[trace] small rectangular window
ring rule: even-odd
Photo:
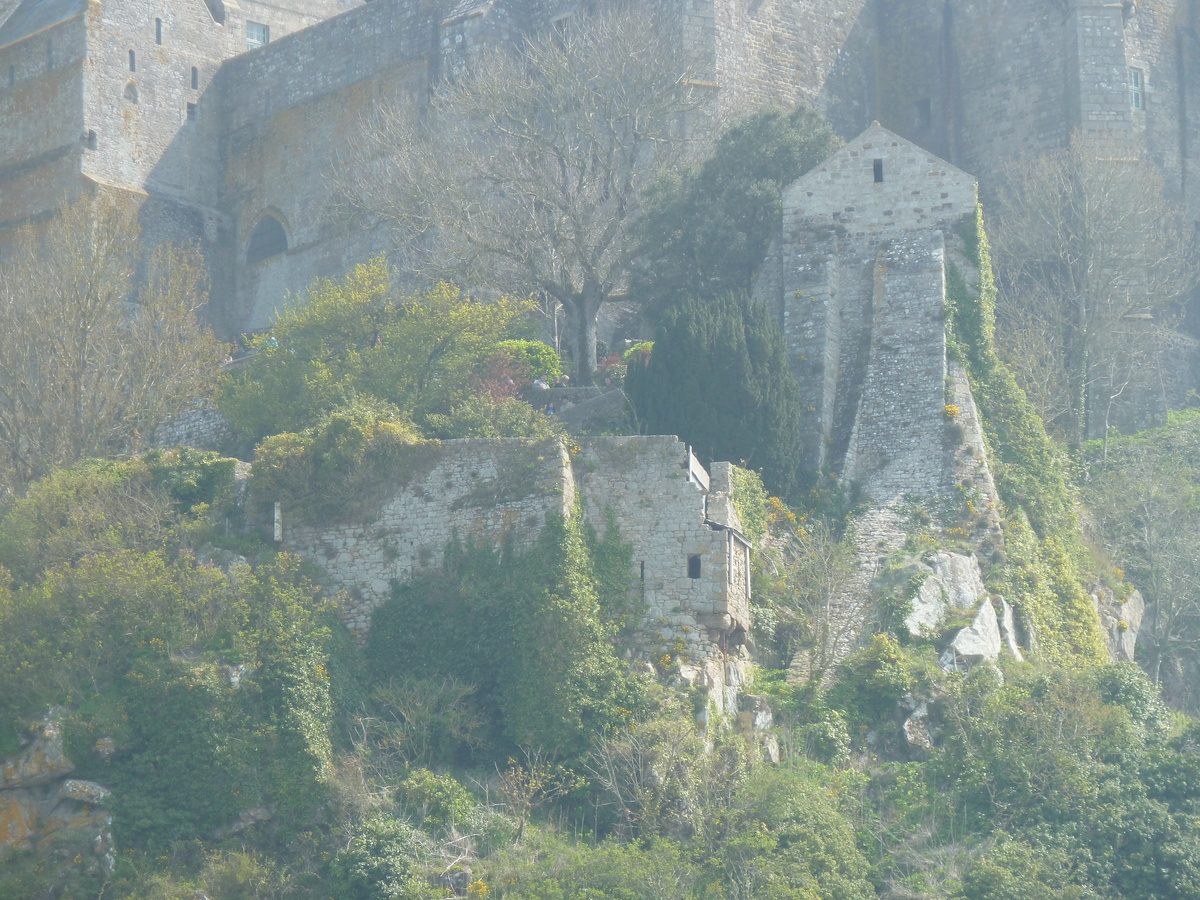
[[[197,108],[195,103],[190,102],[186,104],[186,119],[193,122],[197,117]]]
[[[136,72],[136,52],[131,48],[128,52],[129,66],[129,72]]]
[[[265,24],[253,22],[247,22],[247,45],[249,50],[270,43],[269,26]]]
[[[1144,81],[1144,72],[1141,68],[1128,67],[1128,78],[1131,109],[1140,110],[1145,109]]]
[[[86,145],[88,149],[94,151],[98,149],[98,136],[95,130],[89,130],[86,137]]]
[[[155,36],[156,44],[162,45],[163,39],[163,24],[161,18],[155,18]]]
[[[191,86],[194,91],[199,88],[199,73],[197,67],[192,67],[191,72]]]
[[[700,555],[690,555],[688,558],[688,577],[692,579],[699,579],[701,576],[701,559]]]
[[[884,176],[883,159],[875,159],[873,162],[873,175],[875,183],[882,183],[884,180]]]

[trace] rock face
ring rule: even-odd
[[[981,662],[994,662],[999,656],[1002,644],[999,622],[994,607],[990,601],[985,600],[981,605],[971,625],[961,630],[941,656],[939,662],[946,671],[959,670]]]
[[[61,731],[54,711],[48,717],[34,727],[30,741],[20,755],[5,760],[0,771],[0,790],[15,788],[28,788],[43,785],[74,772],[74,766],[64,754]]]
[[[1104,631],[1110,658],[1114,661],[1134,661],[1138,634],[1145,614],[1145,603],[1141,593],[1135,590],[1124,600],[1119,602],[1107,591],[1093,594]]]
[[[103,805],[111,795],[109,789],[92,781],[69,778],[75,767],[64,753],[57,709],[34,726],[21,753],[3,761],[0,773],[0,852],[7,849],[24,850],[79,861],[84,865],[97,866],[111,874],[115,860],[111,831],[111,815]]]
[[[940,628],[950,610],[970,610],[986,595],[978,562],[973,555],[941,551],[928,555],[912,568],[913,574],[928,573],[911,602],[911,610],[905,620],[905,625],[912,637],[919,637]]]

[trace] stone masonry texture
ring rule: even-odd
[[[338,276],[367,256],[390,248],[386,233],[350,225],[338,213],[333,183],[347,140],[383,102],[410,106],[417,115],[433,89],[491,48],[509,46],[578,13],[580,4],[566,0],[284,0],[277,4],[244,0],[1,0],[0,16],[0,255],[17,225],[44,220],[64,198],[99,185],[128,192],[145,204],[143,227],[150,242],[197,239],[207,254],[212,284],[209,317],[226,337],[266,327],[274,310],[320,276]],[[1061,146],[1075,129],[1118,132],[1133,137],[1161,167],[1168,187],[1200,221],[1200,195],[1193,172],[1197,143],[1200,3],[1190,0],[1142,0],[1138,3],[1026,0],[644,0],[661,8],[661,21],[692,53],[697,88],[710,91],[718,114],[731,117],[765,103],[812,102],[846,138],[875,121],[978,178],[985,196],[998,187],[1005,160]],[[260,261],[247,258],[251,234],[268,215],[286,234],[286,249]],[[1142,108],[1132,108],[1128,70],[1141,73]],[[267,28],[268,44],[250,49],[249,28]]]
[[[744,682],[749,655],[746,645],[749,628],[749,547],[731,506],[730,464],[715,463],[711,475],[698,464],[688,447],[672,436],[589,437],[570,447],[558,441],[532,445],[518,440],[456,440],[412,450],[425,461],[391,486],[377,516],[371,520],[335,525],[302,523],[283,508],[283,547],[318,563],[343,592],[345,621],[359,635],[369,628],[372,611],[390,595],[391,585],[442,566],[446,546],[456,539],[528,548],[551,516],[569,514],[581,503],[583,516],[600,534],[615,526],[634,552],[629,592],[645,612],[636,642],[643,659],[659,662],[668,654],[684,678],[707,689],[718,710],[734,710],[738,687]]]

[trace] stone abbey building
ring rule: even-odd
[[[316,276],[337,274],[386,245],[381,235],[347,229],[334,211],[328,180],[350,133],[382,101],[398,98],[420,103],[433,86],[484,48],[502,46],[608,0],[111,0],[0,0],[0,254],[16,226],[44,219],[63,198],[96,186],[131,193],[142,199],[143,228],[150,240],[199,238],[211,264],[211,317],[227,337],[263,325],[288,291],[300,291]],[[1074,129],[1114,130],[1138,137],[1166,174],[1168,186],[1200,218],[1195,160],[1200,148],[1200,0],[640,0],[663,6],[662,20],[695,57],[696,81],[723,113],[804,99],[818,106],[844,138],[859,134],[873,120],[979,179],[985,196],[1005,158],[1060,146]]]

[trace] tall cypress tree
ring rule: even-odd
[[[763,304],[752,301],[745,293],[733,293],[710,300],[688,300],[668,311],[660,324],[649,362],[643,367],[631,367],[625,385],[645,433],[676,434],[692,445],[698,456],[705,461],[729,460],[760,471],[767,489],[784,497],[793,495],[800,485],[800,389],[788,365],[783,336]]]

